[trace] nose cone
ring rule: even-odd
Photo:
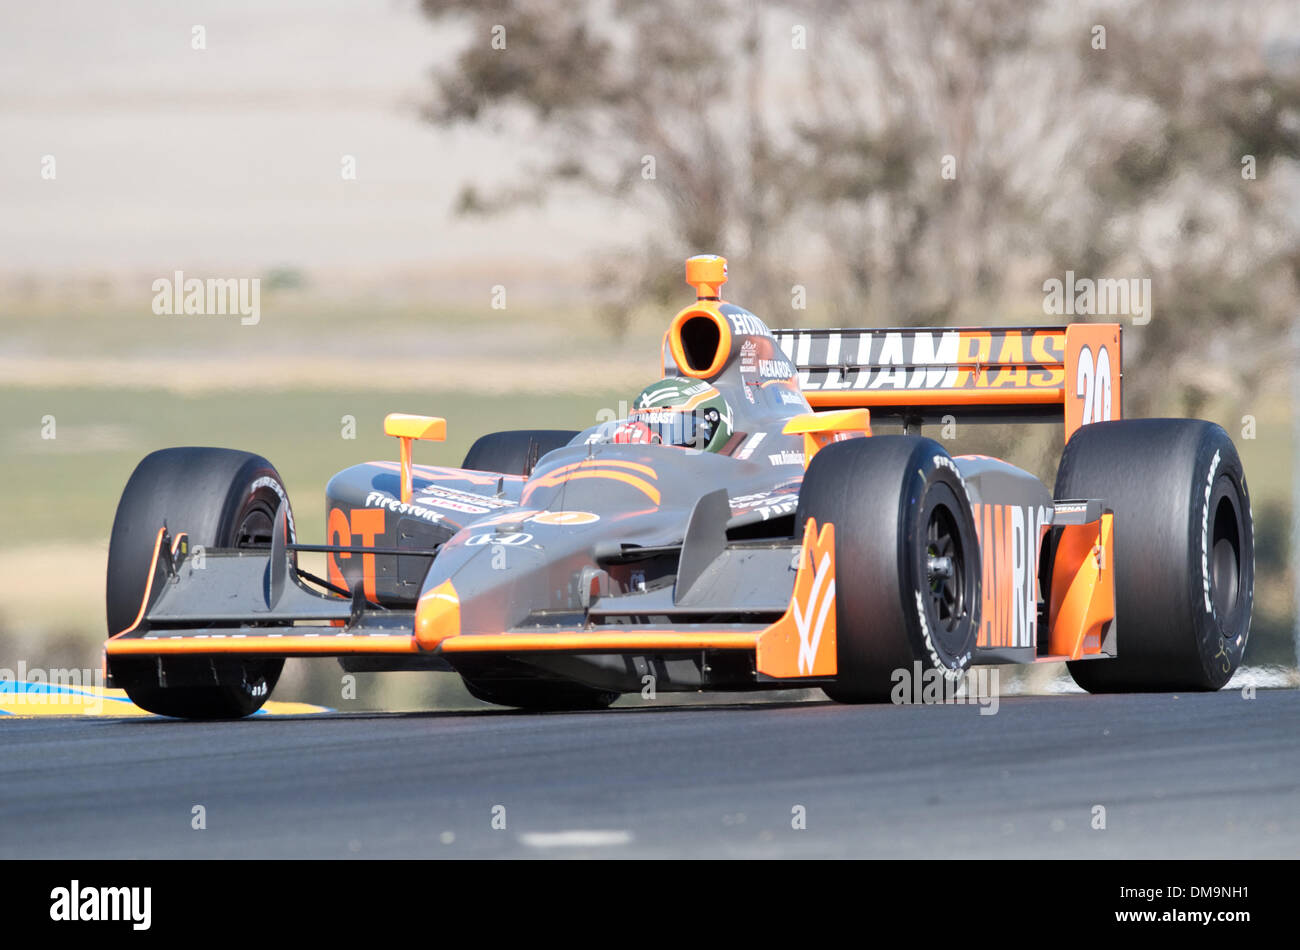
[[[434,650],[445,638],[460,634],[460,600],[452,581],[448,580],[426,592],[419,598],[415,614],[415,637],[424,650]]]

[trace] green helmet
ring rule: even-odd
[[[628,420],[630,428],[623,441],[644,441],[714,452],[721,451],[733,434],[733,422],[731,410],[721,393],[710,383],[695,379],[672,377],[663,379],[645,388],[634,401]]]

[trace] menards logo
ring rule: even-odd
[[[1065,382],[1065,333],[1060,330],[997,330],[899,331],[797,331],[778,334],[778,343],[797,369],[801,390],[871,390],[999,388],[1060,388]]]

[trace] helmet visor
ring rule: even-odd
[[[716,410],[711,409],[700,412],[664,410],[639,410],[630,414],[630,419],[645,425],[661,444],[687,448],[706,449],[717,429],[718,414]]]

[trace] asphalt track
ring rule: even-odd
[[[534,715],[504,712],[333,715],[202,724],[156,719],[11,719],[0,724],[0,857],[705,857],[1297,857],[1300,845],[1300,691],[1260,690],[1250,699],[1240,693],[1113,696],[1072,695],[1004,698],[996,715],[980,716],[978,706],[843,707],[825,703],[620,708],[600,713]],[[205,809],[206,829],[191,828],[195,805]],[[806,829],[792,828],[797,805],[805,809]],[[1105,807],[1105,829],[1092,828],[1098,805]]]

